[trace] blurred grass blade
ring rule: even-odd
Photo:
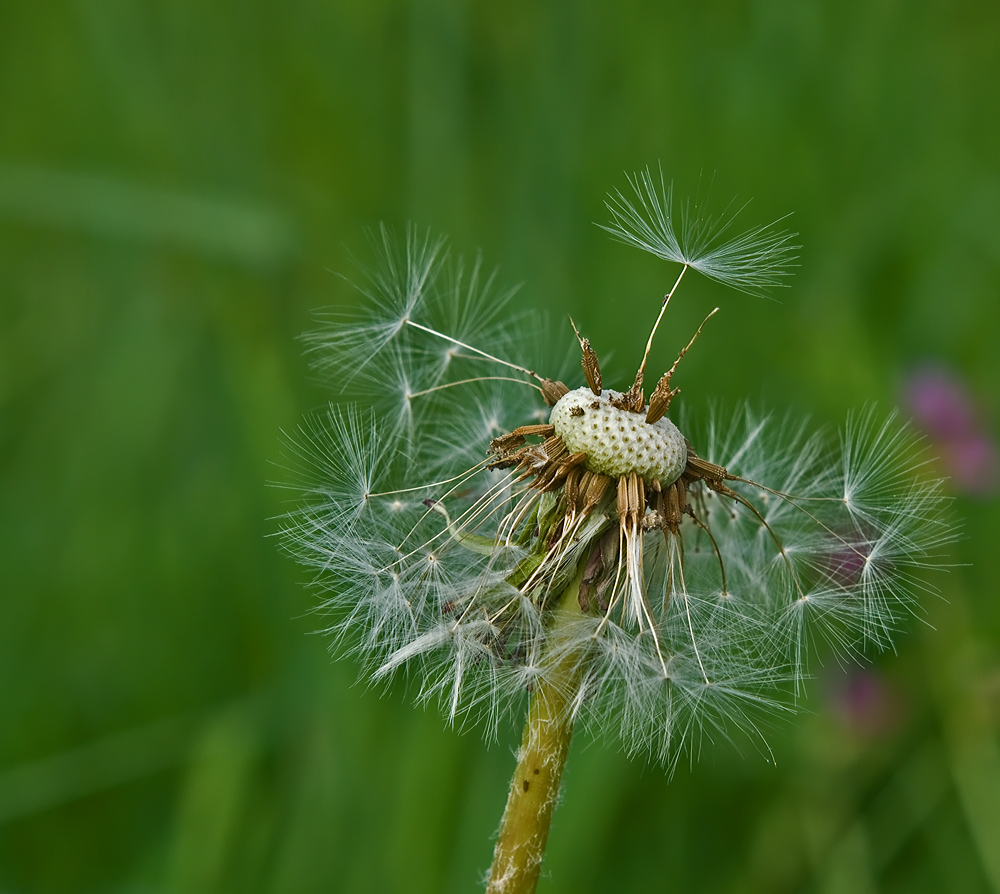
[[[0,774],[0,823],[5,823],[130,781],[174,765],[182,761],[188,749],[197,719],[187,716],[158,721],[38,760],[12,767]]]
[[[0,165],[0,220],[70,229],[132,242],[171,245],[206,255],[222,257],[253,267],[274,267],[286,262],[296,253],[297,240],[289,223],[279,213],[250,202],[207,197],[193,193],[167,190],[114,178],[39,167]]]
[[[258,756],[262,749],[259,727],[247,711],[235,708],[222,712],[210,722],[194,750],[189,770],[182,789],[173,845],[173,876],[168,890],[193,894],[219,891],[231,865],[230,857],[238,845],[239,832],[246,818],[249,796],[254,784]]]

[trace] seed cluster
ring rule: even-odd
[[[756,729],[753,710],[782,704],[782,684],[804,679],[808,641],[817,637],[855,656],[867,646],[885,647],[926,586],[917,576],[954,537],[941,493],[913,439],[892,418],[881,422],[873,410],[853,418],[839,443],[789,420],[774,422],[743,407],[731,417],[696,410],[677,427],[665,418],[679,389],[670,385],[699,328],[651,389],[644,383],[655,333],[687,268],[754,290],[777,284],[790,235],[754,230],[696,258],[676,254],[668,201],[644,177],[636,186],[640,202],[615,198],[615,234],[684,265],[661,305],[630,388],[605,391],[597,352],[575,327],[582,369],[575,391],[512,360],[531,337],[496,312],[502,301],[471,271],[443,264],[443,244],[411,229],[402,247],[380,232],[380,267],[368,277],[368,306],[358,316],[338,315],[308,342],[319,366],[360,393],[371,390],[368,408],[339,404],[301,427],[293,459],[303,468],[303,503],[284,521],[286,547],[315,572],[336,641],[362,658],[375,682],[404,672],[414,680],[418,701],[438,701],[452,722],[468,712],[488,718],[490,733],[524,694],[558,690],[568,707],[560,721],[585,722],[613,731],[628,751],[647,752],[672,767],[686,741],[703,730]],[[505,375],[490,375],[484,361],[505,367]],[[540,417],[537,392],[548,408]]]
[[[614,477],[622,476],[634,472],[647,481],[658,480],[664,488],[676,481],[683,471],[687,460],[686,439],[670,420],[662,418],[653,423],[646,423],[644,415],[630,412],[614,405],[623,398],[618,392],[605,390],[598,397],[590,388],[584,387],[567,392],[551,410],[550,422],[570,453],[584,452],[587,456],[586,465],[592,471]]]

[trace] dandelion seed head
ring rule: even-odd
[[[619,391],[602,386],[598,357],[576,332],[584,369],[566,372],[538,323],[512,314],[494,273],[450,255],[444,241],[409,227],[399,244],[384,227],[371,237],[377,263],[362,277],[360,309],[330,314],[304,343],[317,368],[329,376],[340,399],[289,437],[291,466],[300,504],[283,519],[283,543],[312,576],[335,650],[357,656],[366,678],[378,684],[405,677],[419,702],[436,703],[451,724],[479,721],[487,736],[542,682],[563,692],[572,720],[617,737],[626,749],[674,767],[685,747],[694,755],[702,737],[760,736],[761,717],[791,707],[817,644],[851,659],[887,646],[930,587],[924,577],[956,535],[918,440],[895,418],[867,408],[851,416],[840,435],[792,418],[709,406],[673,413],[671,379],[694,338],[657,382],[644,382],[648,348],[630,388]],[[759,292],[781,284],[794,251],[791,235],[767,226],[732,235],[733,215],[710,219],[697,204],[674,207],[672,188],[646,171],[630,179],[635,198],[612,197],[612,232],[620,239],[743,291]]]
[[[633,471],[645,479],[656,479],[665,484],[672,484],[683,471],[686,459],[686,449],[684,437],[673,423],[665,417],[649,424],[642,417],[614,405],[622,396],[620,392],[607,391],[596,397],[587,386],[567,392],[553,407],[548,420],[571,453],[582,452],[587,454],[586,466],[596,472],[617,477]]]

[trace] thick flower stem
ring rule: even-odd
[[[576,691],[583,669],[579,653],[565,648],[559,629],[580,614],[579,591],[584,569],[582,565],[562,596],[550,634],[551,649],[559,650],[552,658],[551,672],[537,684],[532,694],[525,728],[494,854],[487,894],[532,894],[536,889],[573,727],[569,700]]]

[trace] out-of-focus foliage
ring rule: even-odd
[[[778,303],[692,282],[650,363],[667,366],[711,306],[723,305],[678,374],[684,405],[745,399],[837,424],[857,404],[904,402],[915,369],[943,369],[968,392],[982,437],[995,438],[1000,407],[1000,231],[999,6],[988,2],[918,5],[892,2],[524,3],[169,2],[9,3],[0,30],[0,884],[2,892],[470,891],[488,866],[518,730],[490,749],[409,705],[400,691],[365,691],[349,663],[328,661],[301,573],[268,539],[283,508],[280,432],[327,398],[311,380],[295,339],[317,308],[356,299],[334,272],[354,273],[349,249],[364,252],[363,226],[416,220],[501,267],[501,281],[525,283],[514,304],[548,309],[559,362],[574,345],[568,311],[604,355],[632,358],[645,338],[642,321],[670,283],[664,264],[606,238],[603,196],[629,172],[660,161],[682,197],[709,186],[719,208],[735,193],[753,197],[754,222],[794,211],[803,263]],[[816,665],[808,716],[768,731],[775,763],[720,740],[671,779],[579,736],[571,754],[542,891],[857,892],[1000,892],[1000,609],[993,563],[1000,532],[995,493],[955,474],[956,514],[966,528],[944,591],[892,655],[869,670]]]

